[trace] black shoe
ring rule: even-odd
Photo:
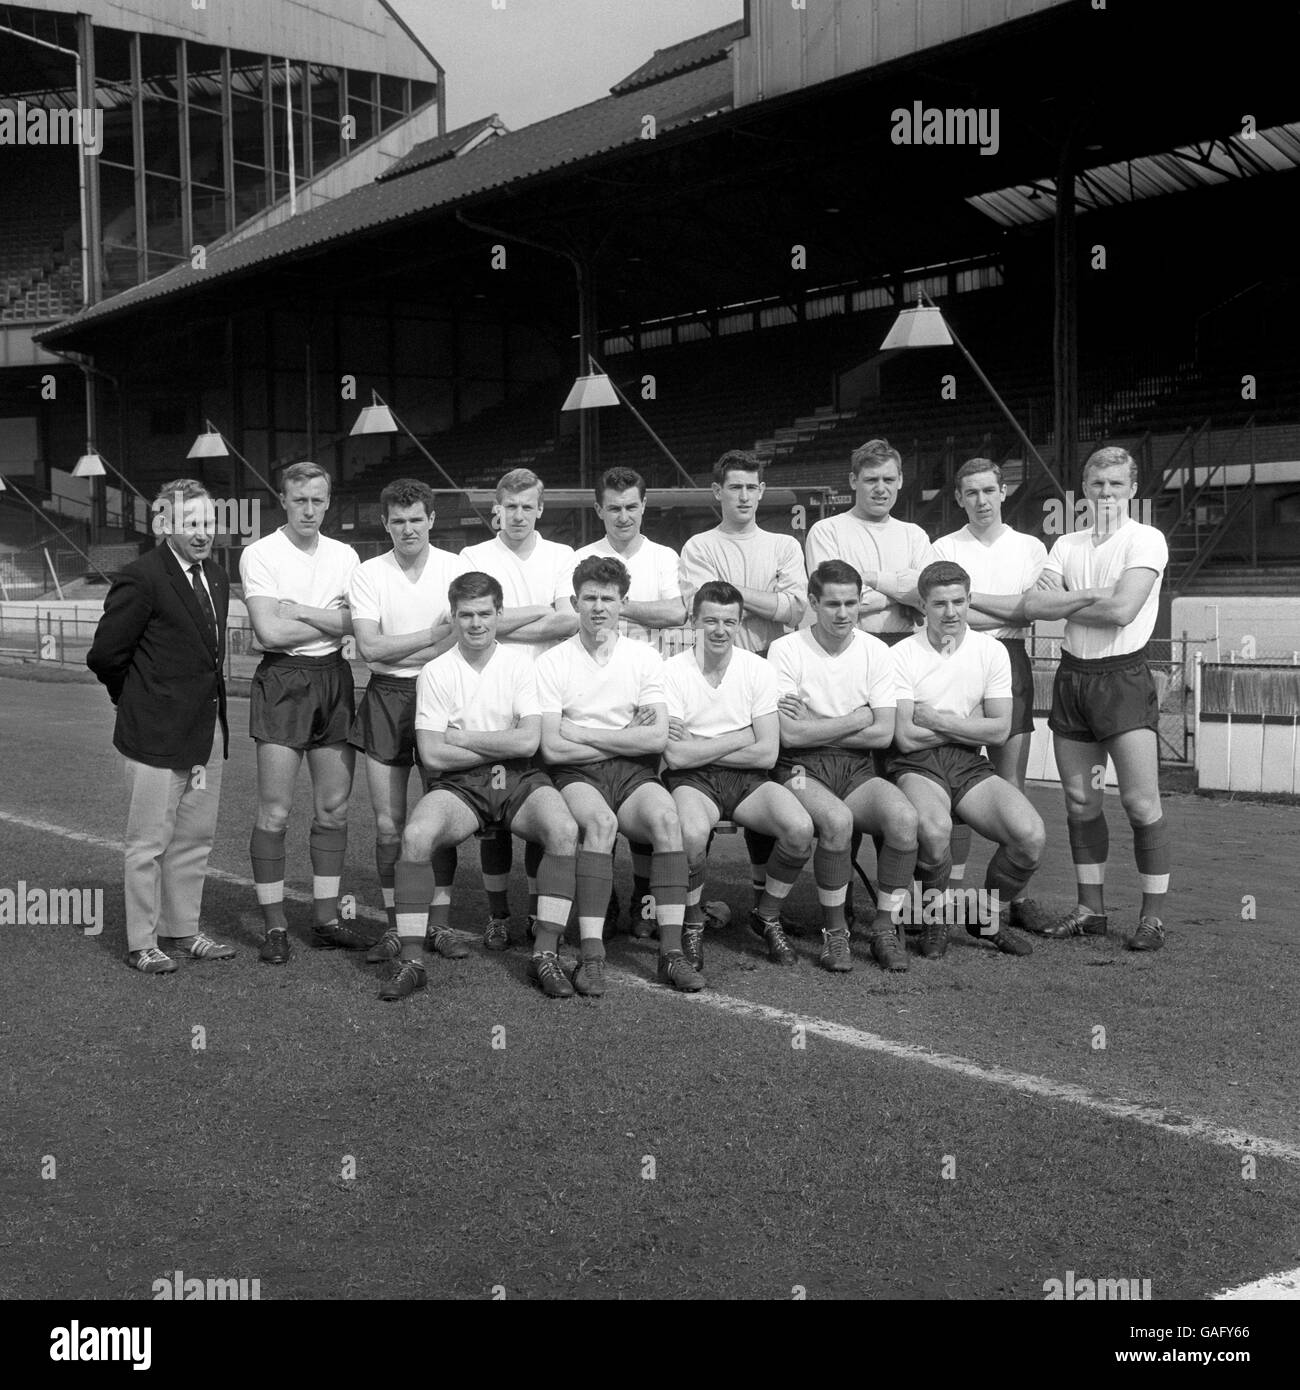
[[[1164,946],[1166,938],[1165,928],[1160,919],[1148,916],[1142,916],[1135,934],[1128,943],[1128,950],[1149,952],[1159,950]]]
[[[537,984],[544,994],[551,998],[570,998],[574,993],[574,989],[563,969],[557,954],[553,952],[540,952],[533,955],[530,960],[527,973],[530,980]]]
[[[381,938],[366,952],[365,961],[369,964],[379,964],[399,958],[401,953],[401,945],[399,936],[396,928],[387,928]]]
[[[288,962],[292,954],[292,947],[287,929],[277,928],[268,931],[259,952],[261,962],[273,964],[283,964]]]
[[[500,952],[510,948],[509,918],[490,917],[484,931],[483,938],[484,947],[489,951]]]
[[[445,958],[454,960],[465,959],[470,953],[469,947],[458,934],[445,927],[434,927],[427,931],[424,940],[424,949],[436,953]]]
[[[1107,914],[1095,913],[1080,905],[1044,925],[1040,934],[1050,939],[1066,939],[1077,936],[1105,936],[1107,932]]]
[[[892,923],[880,928],[873,927],[869,935],[870,948],[874,960],[885,970],[891,972],[905,972],[909,970],[910,964],[905,945],[897,928]]]
[[[336,919],[328,923],[313,925],[312,944],[315,949],[337,949],[354,950],[367,949],[375,942],[354,925]]]
[[[682,933],[682,947],[683,955],[695,971],[702,972],[704,967],[704,954],[703,949],[705,929],[703,925],[685,924]]]
[[[853,970],[848,927],[822,930],[824,943],[819,962],[824,969],[837,973],[847,972]]]
[[[704,988],[706,982],[682,952],[669,952],[659,956],[657,970],[657,975],[660,983],[669,985],[680,992],[698,992]]]
[[[798,958],[786,939],[780,919],[772,920],[763,917],[755,910],[749,918],[751,930],[762,937],[766,945],[769,960],[783,966],[797,966]]]
[[[939,959],[944,956],[948,947],[950,927],[945,915],[939,922],[923,922],[921,932],[921,954],[925,959]]]
[[[1033,899],[1014,900],[1010,905],[1009,921],[1011,926],[1032,935],[1043,936],[1048,925],[1059,919],[1059,915],[1050,913]]]
[[[983,938],[991,943],[999,952],[1017,956],[1027,956],[1033,953],[1033,946],[1021,937],[1011,932],[1004,916],[997,932]]]
[[[581,960],[573,977],[572,984],[578,994],[590,997],[601,997],[606,992],[605,969],[606,960],[602,957]]]
[[[423,963],[407,959],[399,961],[392,975],[381,985],[378,996],[381,1000],[392,1001],[407,997],[418,989],[423,988],[427,985],[427,973]]]

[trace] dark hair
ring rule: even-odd
[[[884,438],[869,440],[853,451],[850,458],[851,478],[856,479],[859,473],[868,466],[885,464],[891,462],[895,464],[900,478],[902,477],[902,462],[900,453]]]
[[[732,471],[752,472],[757,474],[761,483],[765,464],[753,452],[741,450],[728,450],[721,455],[713,466],[712,475],[713,481],[719,485],[724,485],[728,473]]]
[[[598,481],[594,489],[595,498],[598,505],[603,505],[605,491],[612,491],[619,493],[635,487],[642,501],[645,499],[647,490],[646,482],[642,475],[628,467],[616,467],[605,471]]]
[[[977,457],[967,461],[960,467],[955,476],[955,487],[959,494],[961,490],[961,484],[964,479],[977,474],[988,472],[993,474],[1000,487],[1003,483],[1003,471],[1000,464],[987,458]]]
[[[851,565],[838,558],[821,562],[808,576],[808,593],[811,598],[820,600],[826,586],[832,584],[852,585],[860,593],[863,586],[860,573]]]
[[[724,581],[708,581],[699,587],[694,596],[692,606],[692,618],[698,618],[702,604],[706,602],[722,605],[736,605],[743,617],[744,606],[742,595],[733,585]]]
[[[460,602],[488,597],[492,599],[498,612],[503,608],[503,591],[500,584],[493,576],[481,571],[470,571],[455,577],[449,586],[448,600],[451,613],[454,617]]]
[[[401,509],[420,504],[424,506],[427,516],[432,517],[434,512],[435,493],[426,483],[404,476],[391,482],[381,490],[379,501],[383,522],[387,522],[390,509],[394,507]]]
[[[573,573],[572,580],[575,597],[585,583],[617,586],[621,598],[626,598],[631,580],[629,572],[618,559],[593,554],[581,561]]]
[[[949,561],[938,561],[927,565],[920,573],[917,583],[918,594],[924,602],[936,587],[957,584],[962,584],[969,596],[971,588],[970,576],[961,565]]]

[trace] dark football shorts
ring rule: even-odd
[[[408,767],[417,762],[415,729],[416,693],[417,677],[403,677],[382,673],[372,673],[369,683],[359,703],[349,734],[349,742],[377,762],[394,767]]]
[[[891,752],[888,762],[889,779],[897,784],[904,774],[915,774],[923,776],[943,787],[949,794],[951,806],[955,809],[970,790],[989,778],[997,775],[989,759],[973,747],[955,744],[944,744],[937,747],[924,749],[909,753]]]
[[[1071,741],[1099,743],[1108,738],[1137,729],[1159,730],[1159,710],[1157,693],[1144,648],[1138,652],[1093,660],[1080,660],[1063,650],[1054,680],[1052,708],[1048,723],[1053,733]]]
[[[802,768],[804,777],[813,779],[825,786],[835,797],[843,800],[878,775],[874,757],[870,753],[830,747],[783,750],[773,771],[772,780],[787,786],[797,769]]]
[[[753,769],[731,768],[714,764],[696,768],[663,772],[663,782],[670,792],[679,787],[692,787],[710,798],[718,808],[721,819],[733,819],[736,808],[754,792],[769,781],[767,774]]]
[[[1025,733],[1032,733],[1034,728],[1034,682],[1033,669],[1023,639],[1005,638],[1000,640],[1008,654],[1011,667],[1013,709],[1009,736]]]
[[[590,785],[598,791],[612,812],[616,814],[627,799],[640,787],[648,782],[658,782],[657,772],[658,756],[643,758],[616,756],[586,764],[550,766],[547,771],[556,788],[562,791],[572,784]]]
[[[528,759],[511,759],[465,770],[434,773],[425,776],[425,792],[446,791],[458,797],[475,813],[482,830],[499,826],[508,830],[524,803],[534,791],[552,786],[550,779]]]
[[[285,746],[301,751],[347,743],[354,716],[354,682],[350,665],[337,653],[316,657],[266,652],[253,677],[250,688],[250,736],[257,742]]]

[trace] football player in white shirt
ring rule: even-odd
[[[407,822],[395,875],[395,908],[402,956],[379,995],[385,1001],[404,998],[428,982],[420,951],[434,878],[430,860],[438,850],[455,846],[482,829],[499,824],[541,847],[536,940],[528,975],[549,998],[570,998],[574,992],[557,953],[574,897],[577,827],[560,795],[532,761],[538,747],[541,723],[532,661],[517,648],[496,642],[496,627],[504,596],[496,578],[479,571],[458,575],[450,585],[449,601],[457,636],[456,647],[424,666],[419,678],[415,725],[421,762],[427,771],[426,792]]]
[[[896,702],[894,664],[887,646],[857,627],[863,580],[853,566],[835,559],[815,567],[809,578],[809,597],[815,620],[813,626],[776,640],[767,657],[777,678],[781,748],[773,779],[790,790],[812,818],[818,838],[812,867],[824,919],[822,965],[831,972],[852,970],[846,903],[852,868],[851,842],[855,830],[884,837],[878,860],[879,888],[875,918],[868,929],[873,957],[887,970],[907,970],[907,955],[899,937],[900,909],[909,892],[917,855],[917,812],[899,789],[877,774],[873,753],[893,743]]]
[[[901,455],[884,439],[873,439],[853,451],[850,461],[850,484],[856,498],[850,510],[814,523],[806,539],[806,559],[809,570],[828,559],[840,559],[852,565],[863,577],[865,587],[859,622],[863,629],[891,645],[915,632],[920,603],[915,584],[920,570],[936,558],[924,531],[917,525],[900,521],[891,516],[903,479]]]
[[[732,584],[713,580],[700,585],[693,596],[696,645],[664,663],[670,735],[664,751],[664,779],[676,804],[690,871],[684,944],[687,957],[698,971],[703,967],[703,876],[710,835],[724,817],[776,841],[768,861],[764,894],[750,918],[750,927],[766,941],[769,959],[789,967],[799,961],[786,939],[779,917],[781,906],[810,855],[814,831],[812,820],[791,791],[767,778],[779,754],[778,696],[775,674],[762,658],[735,645],[745,607],[742,595]]]
[[[627,640],[617,631],[621,605],[631,578],[617,559],[592,555],[578,565],[573,576],[580,625],[578,634],[537,659],[536,675],[542,720],[541,754],[584,839],[577,861],[577,901],[581,962],[572,982],[580,994],[599,995],[605,993],[603,930],[612,887],[612,852],[619,832],[652,848],[649,889],[659,927],[659,980],[687,993],[701,989],[704,982],[682,953],[682,932],[688,885],[687,860],[674,801],[657,777],[658,763],[669,733],[662,659],[648,644]]]
[[[686,539],[681,556],[681,589],[688,602],[696,589],[710,579],[731,583],[741,595],[745,610],[734,641],[739,648],[765,655],[772,641],[799,627],[807,609],[807,578],[801,546],[793,537],[759,528],[756,517],[765,488],[763,462],[751,453],[734,449],[723,454],[714,465],[712,491],[723,518],[717,527]],[[756,904],[762,897],[767,877],[766,864],[772,848],[772,839],[747,828],[744,836],[751,866],[751,884]]]
[[[348,596],[358,651],[371,668],[370,681],[358,707],[349,740],[364,756],[367,782],[376,825],[375,859],[389,927],[365,958],[370,964],[395,959],[400,953],[394,913],[394,872],[406,818],[410,773],[417,760],[415,730],[416,681],[422,666],[454,643],[447,596],[450,580],[466,570],[462,557],[430,545],[435,495],[427,483],[406,477],[387,484],[379,496],[381,516],[394,548],[361,564],[353,574]],[[437,885],[430,911],[426,947],[454,960],[468,955],[468,947],[447,927],[456,861],[454,850],[445,852],[434,866]]]
[[[955,479],[956,499],[968,517],[968,525],[933,542],[934,557],[961,565],[971,577],[972,587],[967,619],[970,628],[996,636],[1006,649],[1011,662],[1013,702],[1011,732],[1005,743],[986,751],[997,773],[1023,791],[1033,729],[1034,677],[1024,639],[1032,635],[1034,625],[1025,618],[1025,591],[1034,587],[1047,560],[1047,549],[1038,538],[1017,531],[1002,522],[1002,506],[1007,495],[1000,465],[988,459],[974,458],[961,465]],[[970,829],[954,817],[951,882],[955,886],[963,882],[971,841]],[[1027,904],[1013,904],[1013,922],[1033,930]]]
[[[919,821],[918,875],[923,889],[922,952],[928,958],[939,958],[946,951],[949,921],[945,904],[953,810],[998,847],[986,870],[982,910],[963,914],[968,934],[988,938],[999,951],[1028,956],[1033,948],[1009,929],[1010,903],[1019,896],[1040,862],[1045,843],[1044,824],[1022,791],[999,776],[980,749],[1006,741],[1012,708],[1011,664],[1004,648],[988,635],[968,629],[966,616],[971,584],[962,566],[941,561],[926,567],[917,580],[927,627],[893,649],[897,678],[896,752],[889,760],[888,773],[916,808]]]
[[[354,684],[351,669],[341,654],[344,636],[353,633],[346,595],[359,558],[351,547],[319,534],[331,497],[330,475],[313,462],[299,462],[284,470],[279,496],[287,517],[284,527],[244,548],[239,561],[244,597],[253,631],[265,653],[250,688],[250,734],[257,743],[258,809],[250,844],[254,881],[267,932],[259,956],[265,963],[285,964],[292,954],[283,903],[286,832],[299,768],[305,752],[313,789],[314,814],[309,841],[313,875],[313,946],[361,950],[372,943],[353,923],[338,921],[339,884],[346,852],[348,808],[356,754],[347,740],[354,715]]]
[[[1127,944],[1132,950],[1153,951],[1164,945],[1163,905],[1170,878],[1170,846],[1158,785],[1158,699],[1145,653],[1157,616],[1161,578],[1169,557],[1164,534],[1128,515],[1137,489],[1137,464],[1125,449],[1106,446],[1090,456],[1083,468],[1083,489],[1093,516],[1089,529],[1057,537],[1037,588],[1026,597],[1028,617],[1067,619],[1049,723],[1066,807],[1070,844],[1076,872],[1078,906],[1042,934],[1054,937],[1106,934],[1104,880],[1109,844],[1104,812],[1103,772],[1108,756],[1115,765],[1122,805],[1132,827],[1142,899],[1137,930]]]
[[[494,519],[500,526],[495,538],[466,548],[460,553],[468,568],[491,574],[502,586],[505,604],[498,623],[498,639],[519,647],[533,659],[577,631],[577,616],[572,604],[573,548],[538,536],[536,526],[544,510],[544,483],[531,469],[517,468],[504,474],[497,483]],[[480,840],[481,863],[490,916],[485,940],[490,950],[509,947],[509,908],[507,891],[513,856],[510,833],[502,832],[497,837]],[[529,914],[534,914],[540,849],[534,844],[526,849],[525,864],[530,899]]]
[[[650,540],[642,534],[647,487],[643,476],[629,468],[607,469],[595,487],[596,511],[604,526],[604,537],[576,551],[575,564],[593,555],[618,559],[627,568],[631,581],[619,622],[619,633],[651,644],[666,657],[692,644],[694,633],[689,623],[678,577],[679,557],[675,550]],[[633,936],[649,935],[654,925],[643,917],[640,909],[649,894],[651,850],[645,843],[630,842],[633,870],[633,898],[630,914]],[[611,897],[611,925],[618,915],[617,898]]]

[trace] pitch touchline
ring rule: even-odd
[[[770,1007],[711,990],[697,995],[672,995],[673,1000],[694,1007],[709,1007],[744,1018],[790,1027],[799,1024],[810,1034],[854,1048],[924,1065],[958,1076],[1003,1086],[1036,1097],[1077,1105],[1095,1112],[1241,1152],[1275,1158],[1300,1167],[1300,1148],[1196,1117],[1170,1119],[1166,1110],[1096,1094],[1082,1087],[993,1065],[985,1065],[873,1034],[851,1026]],[[122,842],[0,810],[0,820],[121,854]],[[610,971],[613,981],[669,998],[660,985],[622,971]],[[253,889],[253,880],[225,870],[209,868],[207,876],[237,886]],[[386,923],[386,913],[358,904],[357,916]],[[312,902],[310,894],[285,887],[285,896],[297,902]]]

